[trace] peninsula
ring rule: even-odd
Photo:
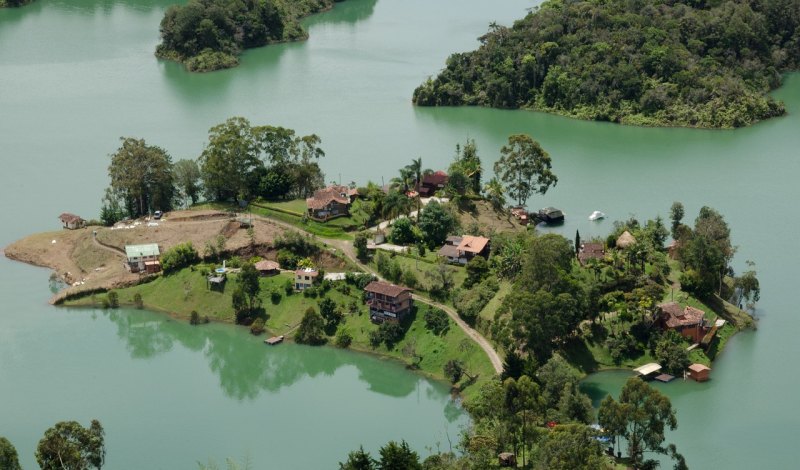
[[[783,105],[766,94],[781,85],[782,73],[797,69],[800,64],[800,2],[796,0],[727,0],[720,2],[634,2],[622,0],[603,2],[548,0],[509,28],[493,24],[475,52],[451,54],[439,76],[425,82],[413,92],[413,102],[420,106],[447,106],[474,105],[513,109],[520,108],[554,113],[577,118],[633,125],[720,128],[741,127],[786,113]]]
[[[185,5],[174,5],[167,10],[160,27],[162,42],[157,47],[155,56],[183,63],[188,71],[205,72],[234,67],[239,63],[238,57],[244,49],[264,46],[268,44],[306,39],[308,34],[299,22],[303,17],[329,9],[342,0],[250,0],[242,2],[232,2],[225,0],[191,0]]]

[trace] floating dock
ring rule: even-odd
[[[284,339],[284,335],[279,335],[281,336],[276,336],[266,339],[264,342],[269,345],[273,346],[282,343]]]

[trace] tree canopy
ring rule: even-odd
[[[101,469],[105,460],[104,431],[99,421],[93,420],[89,428],[84,428],[78,423],[74,421],[61,422],[57,423],[46,431],[43,438],[39,441],[36,451],[36,460],[42,470],[61,470],[65,469],[76,470]]]
[[[300,18],[332,7],[334,3],[343,0],[244,0],[240,1],[222,0],[190,0],[186,5],[174,5],[167,9],[160,28],[162,42],[156,48],[156,55],[162,58],[176,60],[185,64],[188,70],[202,72],[234,67],[239,63],[238,56],[244,49],[262,46],[270,43],[303,39],[308,35],[299,22]]]
[[[111,163],[108,170],[111,181],[110,187],[113,195],[120,199],[129,216],[134,218],[146,215],[152,211],[158,210],[167,211],[171,209],[174,192],[174,183],[173,166],[170,155],[160,147],[147,145],[143,139],[121,138],[123,144],[111,157]]]
[[[501,157],[494,165],[495,172],[506,186],[506,191],[508,195],[515,199],[518,205],[523,206],[532,193],[545,194],[550,187],[557,184],[558,179],[551,170],[551,160],[547,152],[543,150],[539,143],[526,134],[511,135],[508,139],[508,143],[501,148]]]
[[[452,54],[447,60],[445,68],[435,79],[429,79],[414,91],[413,99],[416,104],[426,106],[478,105],[502,108],[529,108],[581,118],[638,125],[707,127],[723,128],[744,126],[786,112],[783,105],[766,94],[781,84],[781,72],[797,69],[800,59],[800,0],[642,1],[613,0],[601,2],[548,0],[510,28],[492,24],[490,31],[480,38],[481,46],[474,52]]]

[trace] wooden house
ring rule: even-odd
[[[704,311],[689,306],[682,308],[675,302],[669,302],[658,305],[658,315],[656,322],[663,330],[672,329],[689,339],[694,343],[700,343],[708,329],[704,323]]]
[[[303,269],[299,269],[295,271],[295,290],[302,291],[311,287],[315,284],[317,280],[319,275],[318,271],[312,268],[305,268]]]
[[[688,377],[699,382],[703,382],[709,380],[710,368],[702,364],[696,363],[690,365],[687,372]]]
[[[315,220],[324,221],[337,217],[349,215],[349,208],[351,203],[358,195],[357,190],[343,186],[333,185],[323,189],[317,190],[312,197],[306,199],[307,209],[308,216]]]
[[[127,261],[127,266],[130,271],[136,273],[140,272],[153,273],[157,272],[161,270],[160,259],[160,250],[158,244],[144,244],[140,245],[126,245],[125,249]]]
[[[456,236],[451,236],[447,238],[445,244],[438,252],[438,256],[446,258],[448,262],[466,265],[470,260],[479,255],[488,258],[490,250],[490,239],[479,236],[466,235],[462,237]]]
[[[404,287],[380,281],[373,281],[365,287],[366,297],[366,303],[369,307],[370,317],[373,322],[380,323],[387,321],[391,321],[395,322],[399,321],[413,309],[413,302],[411,289]]]
[[[68,229],[72,230],[82,228],[86,226],[86,221],[82,218],[74,214],[68,213],[63,213],[59,216],[59,220],[60,220],[64,229]]]

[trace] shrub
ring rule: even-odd
[[[168,274],[177,270],[196,263],[199,261],[199,256],[197,252],[190,241],[185,243],[179,244],[167,250],[161,257],[161,262],[163,271]]]
[[[280,266],[284,269],[292,270],[297,268],[300,259],[298,256],[287,250],[283,249],[278,252],[277,256],[277,260]]]
[[[133,300],[134,304],[137,309],[142,309],[144,306],[142,297],[140,293],[136,293],[133,298]]]
[[[446,313],[440,309],[431,307],[427,311],[424,316],[424,319],[426,324],[426,328],[437,335],[445,334],[448,330],[450,325],[450,321]]]
[[[287,296],[291,296],[294,292],[294,284],[292,280],[291,279],[287,279],[284,284],[284,291],[286,295]]]
[[[280,291],[276,289],[275,289],[271,291],[270,296],[271,302],[276,305],[280,303],[282,299],[282,295]]]
[[[190,323],[191,325],[195,325],[199,324],[200,320],[199,315],[197,311],[193,310],[190,315]]]
[[[347,348],[351,345],[353,338],[348,329],[344,327],[339,328],[336,334],[335,339],[335,345],[340,348]]]
[[[388,349],[392,349],[396,343],[403,339],[405,332],[403,328],[400,324],[386,321],[380,325],[378,330],[380,334],[381,339]]]
[[[455,384],[460,380],[464,373],[464,367],[463,363],[459,360],[451,359],[444,365],[443,370],[446,377],[450,379],[451,383]]]
[[[416,241],[416,237],[413,225],[410,219],[406,218],[402,218],[396,221],[395,221],[389,237],[392,243],[399,245],[407,245],[412,244]]]
[[[118,308],[119,306],[119,297],[116,291],[109,291],[107,296],[108,302],[108,306],[111,308]]]
[[[294,231],[287,231],[283,236],[279,236],[274,242],[274,247],[279,250],[284,250],[295,255],[300,258],[313,256],[319,252],[320,250],[319,246],[314,243],[311,238]]]
[[[416,274],[411,270],[407,270],[403,272],[401,279],[401,283],[409,288],[416,289],[419,283]]]
[[[265,332],[265,322],[263,318],[259,318],[254,321],[250,327],[250,333],[257,336]]]

